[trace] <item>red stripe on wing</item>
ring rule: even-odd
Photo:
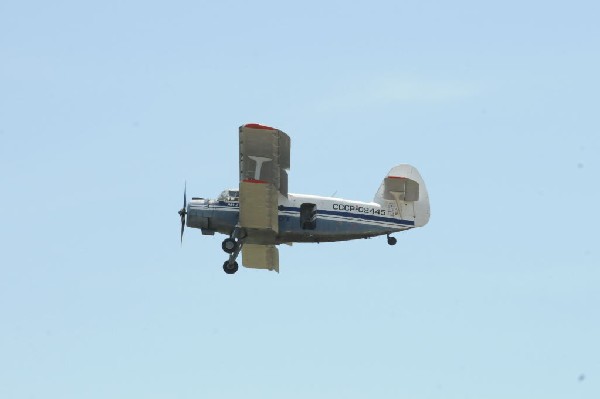
[[[245,124],[244,127],[255,129],[270,130],[278,130],[272,127],[255,123],[248,123],[250,124]]]
[[[244,179],[243,182],[250,183],[255,183],[266,184],[269,182],[261,180],[260,180],[249,178],[248,179]]]

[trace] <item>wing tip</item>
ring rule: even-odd
[[[260,124],[256,123],[248,123],[244,125],[243,126],[243,127],[255,129],[264,130],[277,130],[277,129],[270,126]]]

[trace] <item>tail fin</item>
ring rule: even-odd
[[[375,196],[374,201],[382,206],[386,211],[388,215],[393,215],[400,219],[414,222],[415,227],[421,227],[428,223],[430,216],[430,210],[429,199],[427,189],[424,181],[415,167],[406,164],[402,164],[394,167],[388,172]]]

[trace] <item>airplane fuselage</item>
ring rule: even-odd
[[[178,211],[181,225],[180,239],[182,243],[185,226],[201,229],[204,235],[224,234],[228,236],[221,244],[221,248],[229,256],[222,266],[226,274],[235,274],[239,267],[237,260],[241,254],[242,265],[248,268],[273,270],[279,272],[279,253],[277,245],[299,242],[313,243],[343,241],[387,235],[387,245],[395,245],[397,240],[392,233],[424,226],[428,223],[430,216],[429,198],[425,183],[417,169],[409,164],[399,164],[391,168],[384,177],[371,202],[355,201],[337,198],[289,193],[291,141],[289,136],[281,130],[265,125],[251,123],[240,126],[238,159],[239,165],[238,187],[223,191],[216,200],[195,198],[188,202],[184,185],[183,207]]]
[[[272,244],[303,242],[326,242],[343,241],[389,234],[415,227],[414,217],[410,215],[400,215],[396,206],[385,208],[378,203],[347,200],[338,198],[296,194],[290,194],[286,197],[280,195],[278,210],[278,233],[274,236]],[[203,234],[211,235],[216,232],[231,235],[239,221],[239,201],[235,198],[221,198],[214,200],[195,198],[187,204],[187,226],[201,229]]]

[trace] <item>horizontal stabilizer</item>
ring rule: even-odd
[[[383,195],[386,200],[406,201],[407,202],[419,200],[419,183],[405,177],[389,176],[384,179],[385,190]]]
[[[273,270],[279,273],[279,258],[278,249],[273,245],[263,245],[245,244],[242,248],[242,262],[243,266],[249,268]]]

